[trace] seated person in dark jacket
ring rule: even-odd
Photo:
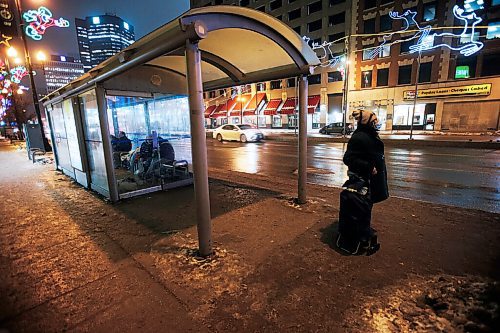
[[[388,193],[386,169],[384,157],[384,145],[378,134],[379,125],[377,117],[373,112],[365,111],[353,111],[353,117],[358,121],[358,126],[348,143],[347,149],[343,159],[344,163],[348,166],[348,174],[349,178],[343,186],[343,190],[340,195],[339,230],[339,236],[337,240],[337,246],[349,253],[354,254],[364,253],[371,254],[377,251],[379,247],[375,230],[371,228],[371,215],[373,204],[388,199]]]
[[[113,156],[114,160],[115,168],[119,167],[121,163],[121,153],[129,153],[132,148],[132,144],[130,139],[126,136],[125,132],[121,131],[120,130],[118,138],[112,135],[111,136],[111,141],[113,152]]]
[[[153,155],[153,139],[152,135],[148,135],[143,143],[141,144],[139,154],[143,164],[144,168],[144,170],[148,170],[149,166],[150,166]]]

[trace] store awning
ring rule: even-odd
[[[217,106],[215,105],[210,105],[212,106],[208,106],[205,111],[205,118],[210,118],[211,114],[213,113]]]
[[[233,107],[230,112],[230,116],[235,116],[239,117],[243,114],[241,112],[245,105],[247,104],[251,97],[251,94],[242,94],[244,95],[239,95],[234,97],[234,102]]]
[[[211,118],[227,117],[227,111],[226,104],[224,103],[218,105],[212,114]]]
[[[251,99],[246,105],[244,109],[244,116],[252,116],[256,114],[256,110],[258,106],[262,103],[263,100],[267,100],[267,96],[266,93],[262,92],[258,92],[257,94],[253,95]]]
[[[277,113],[277,109],[280,105],[282,103],[282,99],[271,99],[264,110],[264,115],[276,115]]]
[[[294,114],[295,112],[296,107],[297,103],[297,97],[289,97],[285,102],[282,108],[281,109],[280,113],[283,114],[287,115]]]
[[[320,102],[320,95],[313,95],[308,97],[308,112],[309,114],[314,113]]]

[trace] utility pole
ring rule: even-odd
[[[29,75],[32,92],[35,111],[40,129],[42,138],[44,145],[46,151],[51,151],[51,148],[46,137],[44,132],[43,125],[40,108],[38,96],[35,84],[32,66],[28,48],[27,41],[25,35],[25,25],[22,16],[21,5],[20,0],[15,0],[16,7],[18,14],[21,32],[20,35],[23,42],[24,49],[26,60],[26,67]]]
[[[418,93],[418,87],[419,75],[421,59],[421,51],[419,51],[417,59],[417,68],[415,84],[415,90],[413,107],[411,119],[410,131],[410,135],[409,139],[412,140],[413,130],[414,116],[416,108],[417,99]]]
[[[345,41],[345,67],[344,76],[343,97],[343,137],[346,137],[346,125],[348,108],[347,107],[348,88],[349,70],[349,60],[350,50],[349,45],[350,39],[350,35],[347,35]]]

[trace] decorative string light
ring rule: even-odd
[[[1,34],[0,45],[3,44],[8,48],[10,47],[10,43],[8,42],[13,38],[10,36],[4,35],[3,33]]]
[[[28,75],[28,71],[27,71],[26,67],[22,66],[17,66],[13,68],[12,68],[10,72],[11,76],[11,81],[17,84],[19,84],[23,78],[24,77]]]
[[[30,37],[35,40],[41,40],[47,29],[54,26],[58,27],[63,28],[69,27],[69,21],[59,17],[58,21],[54,19],[51,11],[45,7],[38,7],[38,10],[30,10],[24,13],[23,16],[24,20],[30,24],[26,26],[25,33]]]
[[[465,10],[456,5],[452,9],[454,16],[463,23],[462,32],[458,34],[446,32],[436,33],[431,33],[433,30],[432,26],[421,27],[415,19],[417,12],[408,10],[401,14],[397,12],[390,12],[389,15],[393,20],[403,20],[403,28],[399,31],[384,35],[382,43],[368,52],[367,56],[373,60],[381,51],[383,46],[389,43],[393,44],[407,42],[413,40],[417,40],[416,44],[409,47],[409,53],[421,52],[444,47],[454,51],[458,51],[465,56],[469,56],[476,53],[484,47],[483,43],[478,41],[474,41],[475,30],[477,25],[483,20],[477,16],[475,12],[466,13]],[[439,37],[460,38],[460,40],[471,39],[459,46],[455,47],[450,44],[444,43],[435,44],[435,39]],[[407,33],[409,29],[412,25],[416,26],[417,30],[412,36],[392,41],[393,35]]]

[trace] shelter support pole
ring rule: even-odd
[[[201,65],[201,54],[198,46],[198,42],[193,42],[186,40],[186,58],[187,72],[188,94],[190,113],[191,138],[193,170],[194,174],[194,182],[197,224],[199,247],[199,254],[202,256],[208,256],[212,254],[211,221],[208,175],[208,169],[206,143],[206,134],[204,124],[204,111]]]
[[[306,203],[307,166],[307,114],[308,110],[307,106],[308,94],[308,84],[307,77],[304,75],[299,78],[299,136],[298,149],[299,157],[298,180],[298,203],[302,204]]]
[[[119,194],[116,179],[113,161],[113,153],[110,135],[109,131],[109,127],[107,115],[107,102],[105,96],[105,92],[104,88],[98,85],[96,88],[96,97],[98,109],[99,122],[101,131],[102,142],[105,165],[106,173],[108,184],[109,193],[111,202],[117,202],[119,199]]]

